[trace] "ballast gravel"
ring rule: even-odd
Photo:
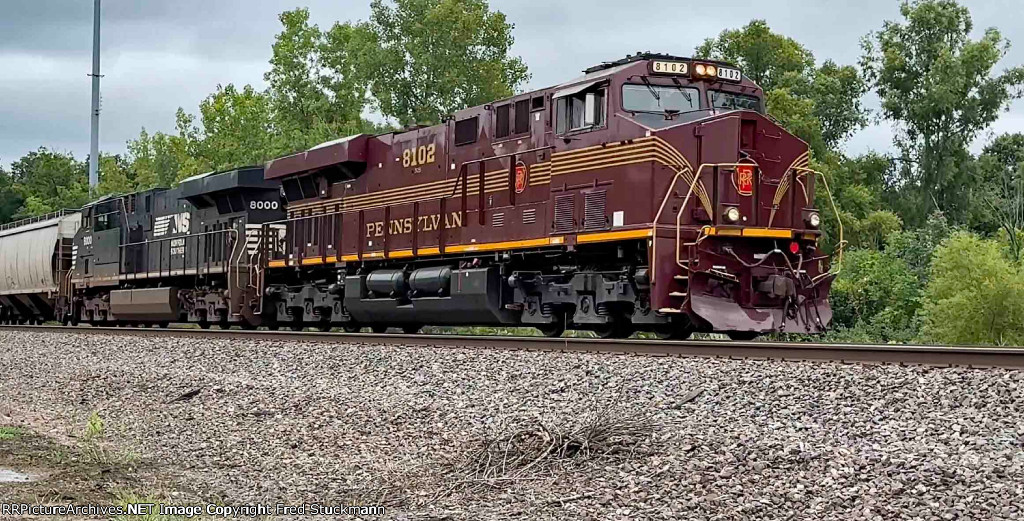
[[[0,413],[74,438],[94,411],[105,421],[105,442],[140,455],[143,463],[161,469],[197,498],[232,505],[256,503],[385,504],[388,519],[942,519],[1024,519],[1024,371],[875,365],[550,353],[282,341],[0,331]],[[582,454],[530,468],[512,478],[458,483],[459,465],[486,440],[533,424],[559,429],[599,413],[609,418],[647,417],[656,424],[648,436],[630,441],[627,452]]]

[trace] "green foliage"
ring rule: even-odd
[[[903,194],[897,201],[899,213],[911,224],[918,225],[934,210],[942,211],[960,223],[968,212],[962,192],[968,184],[969,143],[994,120],[1011,99],[1019,97],[1024,80],[1024,67],[1016,67],[996,76],[992,74],[993,67],[1007,52],[1009,45],[995,28],[988,28],[979,40],[970,39],[973,23],[968,9],[951,0],[917,0],[900,4],[904,22],[887,21],[881,30],[865,38],[862,65],[882,101],[882,115],[897,124],[898,133],[895,143],[901,152],[904,165],[898,175]]]
[[[992,240],[985,240],[965,232],[957,232],[936,250],[922,311],[923,324],[922,337],[927,342],[950,344],[975,344],[1024,345],[1024,272],[1002,255],[1000,243]]]
[[[127,145],[129,161],[134,172],[139,186],[144,189],[154,187],[171,187],[178,177],[182,163],[187,161],[184,142],[180,137],[166,134],[160,132],[150,135],[143,127],[138,138],[128,141]]]
[[[810,73],[814,65],[814,58],[812,53],[794,39],[772,32],[765,20],[753,20],[742,28],[722,31],[717,38],[705,40],[695,51],[695,56],[723,60],[740,66],[746,76],[763,88],[766,93],[777,88],[791,86],[792,76],[801,77]]]
[[[0,225],[11,220],[21,207],[24,201],[20,193],[16,190],[13,177],[0,165]]]
[[[105,434],[105,426],[104,422],[97,412],[94,411],[88,419],[84,434],[85,440],[90,440],[101,437]]]
[[[830,298],[834,313],[835,326],[858,331],[848,336],[865,335],[875,341],[888,342],[892,341],[905,342],[917,336],[916,314],[920,306],[921,283],[906,262],[896,256],[873,250],[853,250],[846,255],[840,274],[833,286]]]
[[[828,192],[820,181],[815,192],[816,206],[822,211],[824,239],[822,245],[826,251],[833,251],[839,242],[839,227],[832,209],[833,200],[837,205],[845,232],[844,238],[852,248],[879,248],[884,237],[901,228],[901,220],[887,208],[883,201],[887,176],[891,168],[889,159],[873,152],[856,158],[848,158],[830,154],[822,161],[815,161],[813,166],[824,174],[834,199],[829,201]]]
[[[195,117],[179,111],[177,124],[180,138],[184,142],[188,155],[179,165],[178,180],[199,173],[261,163],[275,156],[276,151],[273,146],[274,130],[272,124],[272,110],[269,96],[248,85],[239,90],[232,84],[223,87],[218,85],[216,91],[201,102],[199,107],[200,119],[196,122]]]
[[[512,25],[501,12],[491,11],[484,0],[372,0],[370,18],[351,39],[366,43],[358,59],[378,108],[384,116],[394,118],[404,125],[415,123],[438,123],[458,109],[508,97],[529,78],[526,66],[520,58],[508,55],[513,42]]]
[[[867,85],[859,71],[853,66],[841,66],[828,59],[813,74],[813,79],[803,94],[814,101],[813,114],[820,123],[822,141],[826,149],[833,150],[843,143],[856,131],[867,125],[867,111],[862,105],[862,99],[867,90]]]
[[[942,213],[934,213],[928,220],[923,227],[911,230],[900,231],[890,234],[886,239],[885,249],[886,253],[899,259],[906,263],[922,283],[927,282],[934,253],[941,243],[951,236],[953,230]]]
[[[78,208],[89,200],[88,177],[88,167],[86,163],[75,159],[71,153],[52,152],[43,146],[36,151],[30,152],[11,165],[11,178],[23,200],[23,206],[15,217],[20,217],[43,214],[67,208]]]
[[[271,101],[277,141],[276,148],[289,152],[308,148],[321,142],[361,131],[365,126],[360,115],[367,102],[365,74],[358,68],[368,37],[364,30],[349,23],[336,24],[327,33],[310,24],[308,9],[303,8],[282,13],[279,18],[284,29],[276,36],[272,49],[271,70],[264,75],[270,86],[267,94]]]
[[[13,440],[19,437],[24,433],[24,429],[18,427],[2,426],[0,429],[0,441],[6,441]]]
[[[1019,237],[1024,233],[1024,134],[1002,134],[986,147],[975,163],[974,168],[975,181],[971,194],[974,199],[973,210],[970,221],[972,228],[993,234],[997,232],[1007,243],[1008,252],[1013,260],[1021,262],[1024,243]]]

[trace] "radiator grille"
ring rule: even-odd
[[[575,227],[574,218],[574,194],[569,194],[556,197],[555,201],[554,218],[554,232],[561,233],[573,231]]]
[[[500,212],[492,214],[492,227],[503,227],[504,223],[504,212]]]
[[[536,222],[536,209],[527,209],[523,211],[523,224],[532,224]]]
[[[606,191],[598,191],[588,192],[584,194],[584,230],[590,230],[605,229],[608,224],[606,213]]]

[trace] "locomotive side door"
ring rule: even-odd
[[[92,210],[92,250],[93,254],[91,272],[90,274],[97,278],[116,277],[120,274],[120,264],[123,226],[124,218],[120,199],[112,199],[95,205]]]

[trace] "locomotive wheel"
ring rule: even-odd
[[[198,322],[199,327],[202,329],[210,329],[211,325],[211,323],[205,320],[203,321]]]
[[[760,336],[760,333],[751,331],[731,331],[727,332],[727,336],[734,341],[751,341]]]
[[[217,324],[220,330],[228,330],[231,328],[231,324],[225,320],[226,321],[221,321]]]
[[[403,333],[408,334],[418,334],[422,328],[422,326],[416,325],[407,325],[402,327]]]
[[[690,337],[694,330],[688,318],[683,320],[673,320],[667,323],[656,326],[654,332],[657,339],[662,340],[685,340]]]
[[[562,314],[554,323],[536,326],[539,331],[546,337],[553,338],[561,337],[564,333],[566,329],[565,317]]]
[[[249,331],[256,330],[258,326],[249,323],[249,322],[244,321],[239,325],[241,325],[241,329]]]
[[[159,327],[165,329],[169,327],[169,322],[163,321],[158,324]]]
[[[279,324],[275,323],[266,326],[269,331],[276,331],[280,329],[280,328]]]
[[[332,327],[329,321],[324,321],[322,322],[316,326],[316,329],[321,332],[330,332],[332,328]]]
[[[387,326],[381,325],[373,325],[375,326],[371,326],[371,331],[376,334],[383,334],[387,332],[388,328]]]
[[[622,339],[627,338],[632,335],[633,331],[632,324],[625,320],[617,319],[609,323],[596,326],[594,331],[599,338],[608,339]]]
[[[347,324],[343,326],[343,330],[348,333],[358,333],[362,330],[361,326],[354,324]]]
[[[677,324],[666,324],[655,329],[655,335],[658,340],[686,340],[691,336],[692,332],[691,328],[684,327]]]

